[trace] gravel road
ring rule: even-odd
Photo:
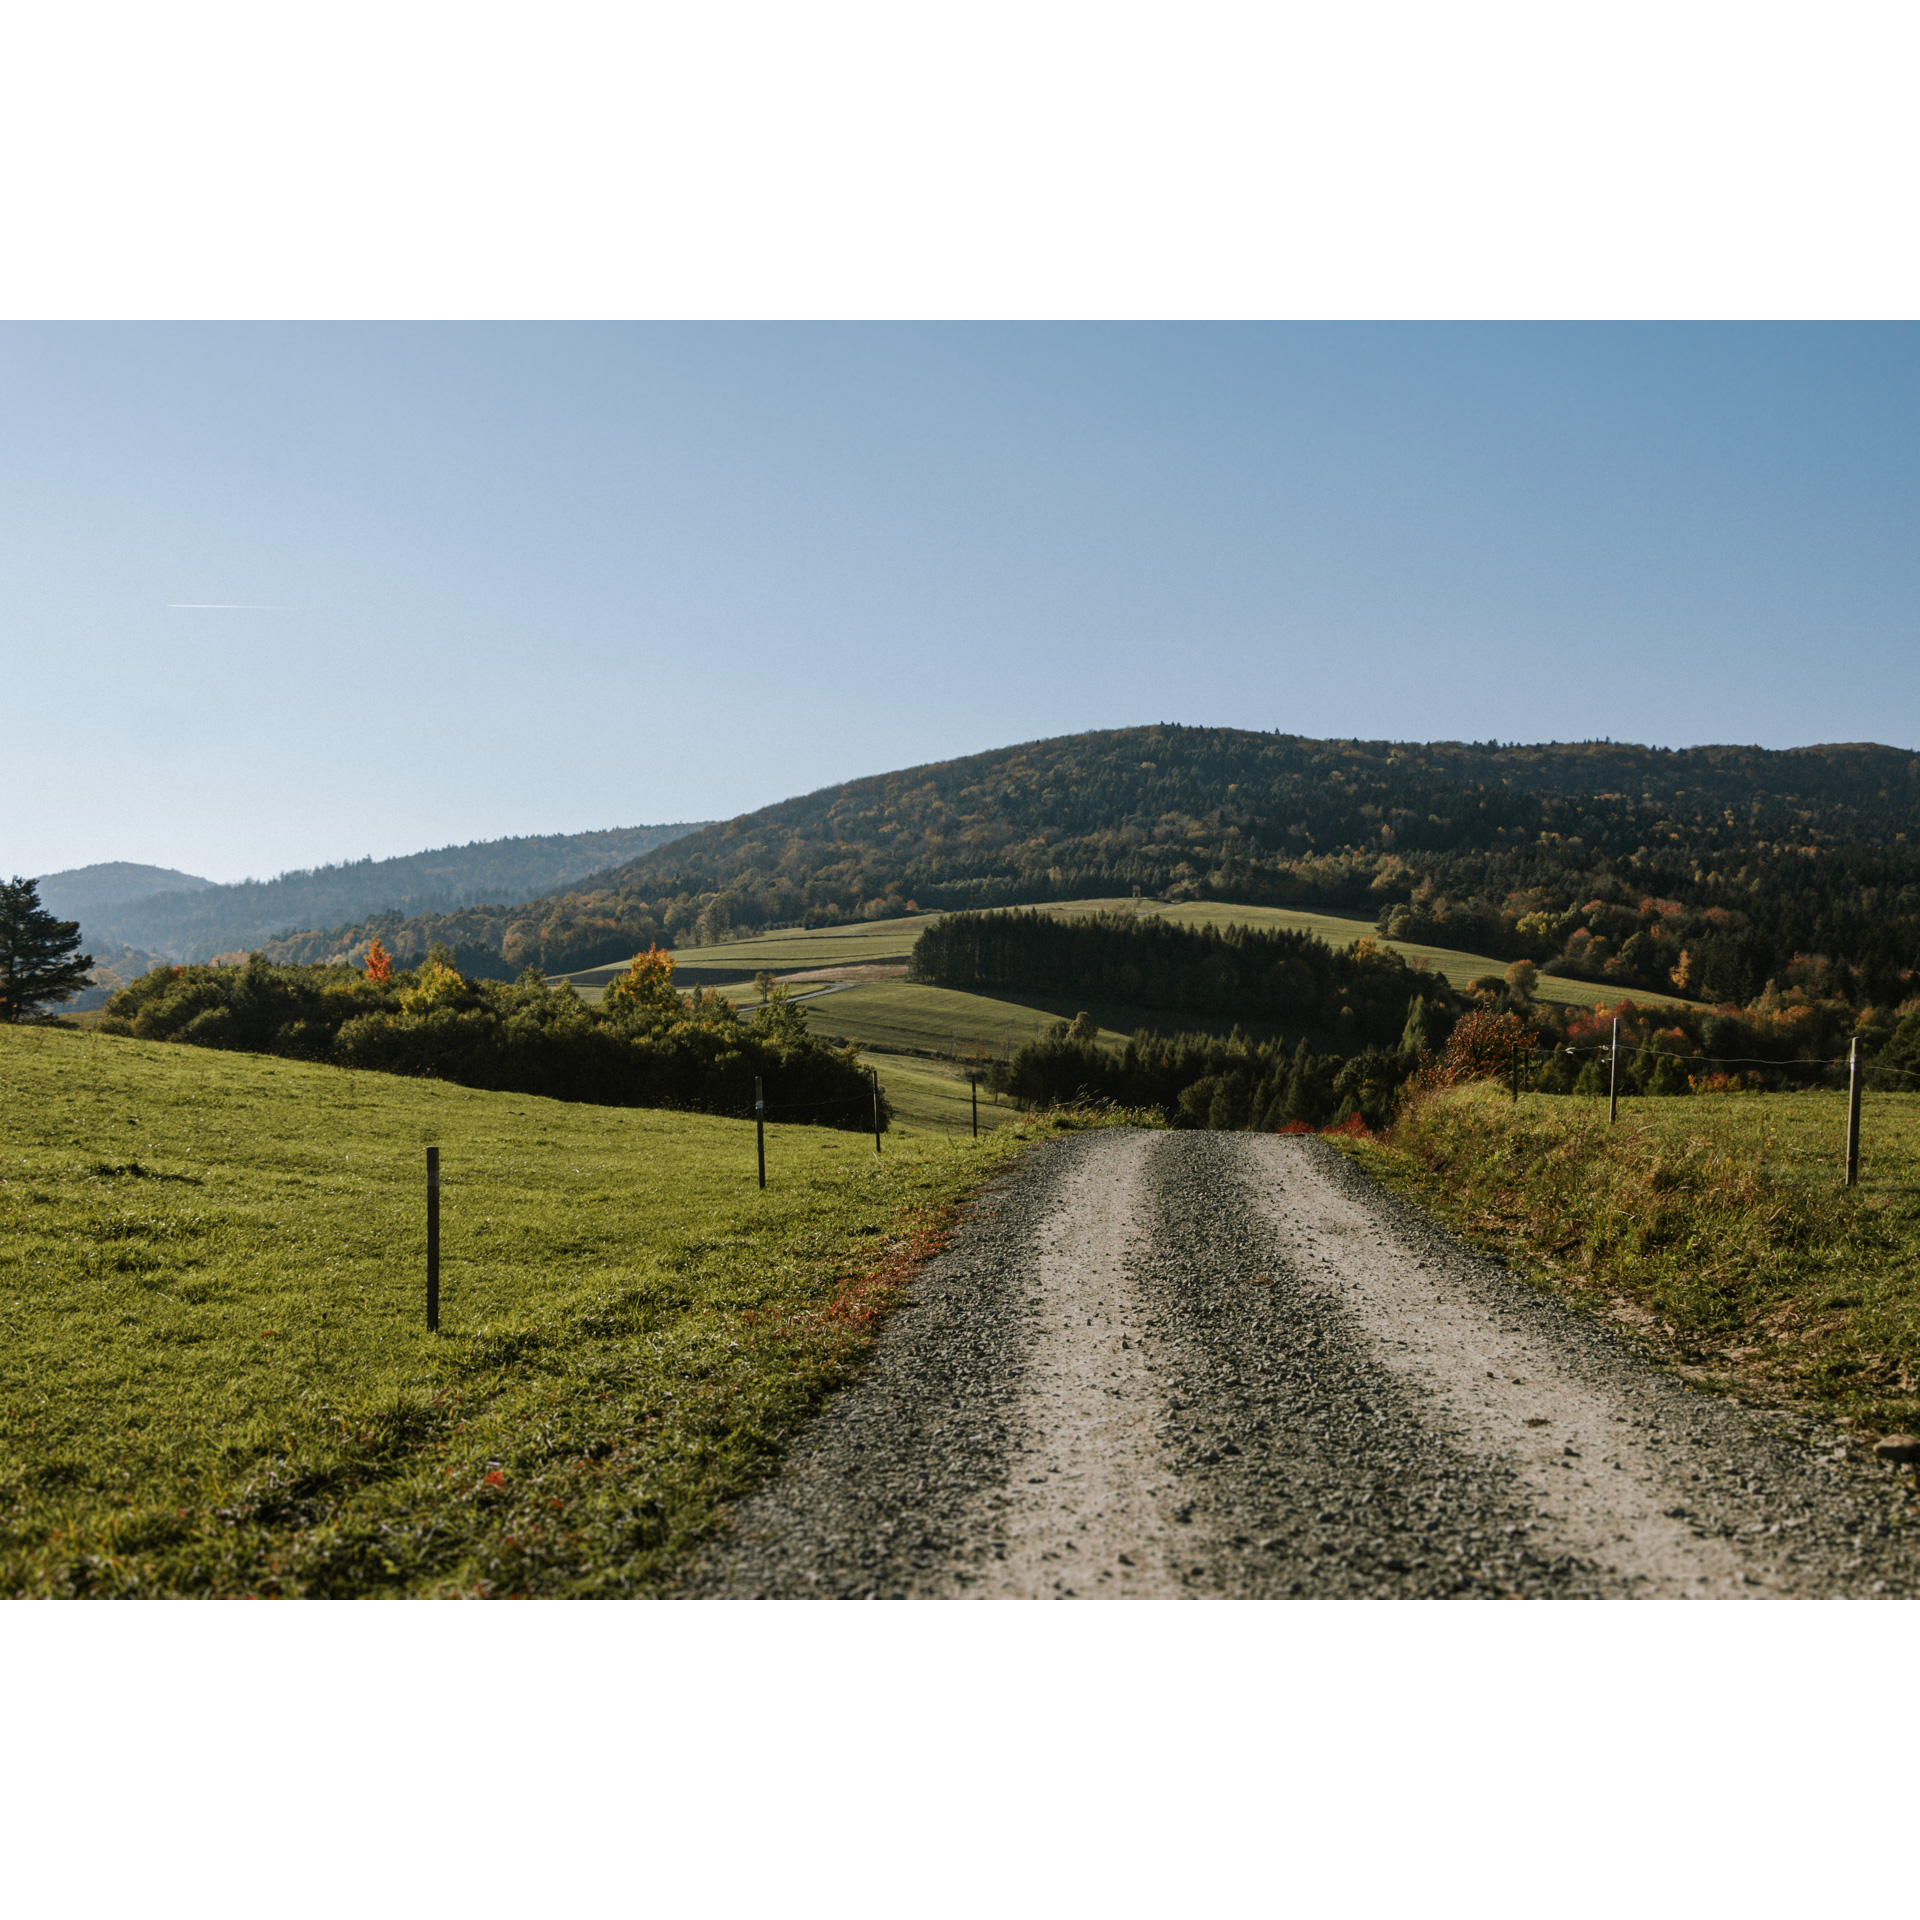
[[[982,1196],[943,1254],[923,1270],[861,1379],[830,1404],[702,1562],[686,1591],[708,1597],[1734,1597],[1920,1595],[1920,1504],[1894,1471],[1852,1456],[1832,1427],[1691,1392],[1612,1334],[1481,1258],[1312,1138],[1102,1130],[1063,1138],[1026,1153]]]

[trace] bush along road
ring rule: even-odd
[[[1611,1332],[1480,1257],[1314,1138],[1116,1130],[1060,1138],[1023,1155],[984,1193],[943,1253],[920,1271],[864,1374],[821,1414],[704,1557],[685,1592],[736,1597],[1627,1597],[1912,1596],[1920,1593],[1920,1509],[1910,1473],[1854,1458],[1832,1426],[1696,1392]]]

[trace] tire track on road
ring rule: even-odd
[[[868,1370],[811,1424],[772,1483],[742,1504],[687,1586],[691,1595],[965,1597],[1552,1597],[1920,1592],[1908,1498],[1890,1477],[1840,1466],[1815,1422],[1792,1426],[1685,1389],[1605,1330],[1472,1253],[1317,1140],[1202,1132],[1097,1131],[1048,1142],[999,1176],[887,1326]]]

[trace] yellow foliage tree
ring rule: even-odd
[[[438,960],[430,959],[416,971],[414,984],[402,991],[400,998],[403,1010],[410,1013],[426,1012],[456,996],[465,984],[462,976],[453,968]]]
[[[602,1010],[610,1014],[626,1013],[643,1017],[677,1011],[683,1003],[671,984],[675,963],[672,954],[653,945],[646,952],[635,955],[627,972],[612,982],[603,993]]]

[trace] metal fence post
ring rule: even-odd
[[[759,1189],[764,1190],[766,1186],[765,1152],[764,1145],[764,1105],[762,1079],[756,1075],[755,1082],[755,1110]]]
[[[977,1140],[978,1134],[978,1075],[970,1076],[970,1082],[972,1105],[972,1137]]]
[[[1609,1086],[1609,1125],[1617,1123],[1619,1032],[1619,1021],[1617,1017],[1612,1020]]]
[[[427,1248],[426,1313],[428,1331],[437,1331],[439,1320],[439,1152],[437,1145],[426,1148],[427,1176]]]
[[[877,1077],[877,1069],[870,1068],[870,1075],[872,1086],[874,1139],[876,1155],[881,1153],[880,1100]]]
[[[1848,1105],[1846,1140],[1845,1185],[1850,1188],[1857,1185],[1862,1085],[1860,1068],[1859,1041],[1857,1035],[1850,1043]]]

